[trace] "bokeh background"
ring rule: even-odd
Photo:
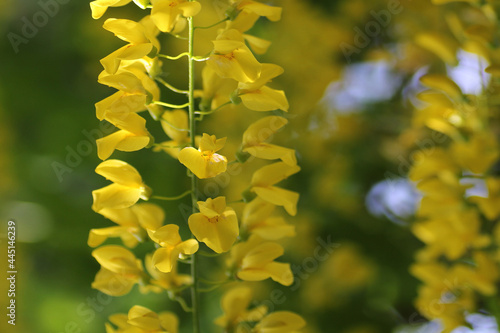
[[[419,88],[417,79],[427,65],[437,60],[433,54],[410,43],[413,35],[423,29],[438,29],[443,24],[439,13],[426,1],[400,0],[402,10],[355,52],[346,53],[345,44],[355,45],[356,28],[362,29],[375,18],[371,12],[387,9],[388,1],[369,0],[287,0],[270,2],[284,7],[282,22],[272,23],[261,20],[255,29],[256,34],[273,41],[271,49],[260,61],[280,64],[286,71],[273,84],[286,92],[290,102],[290,123],[281,143],[297,150],[301,172],[287,181],[287,186],[300,192],[299,214],[289,221],[297,226],[299,236],[288,243],[286,259],[300,272],[300,288],[279,287],[285,296],[278,308],[300,312],[310,324],[304,332],[374,333],[381,332],[432,332],[413,306],[419,282],[407,272],[415,253],[422,245],[408,229],[420,196],[406,177],[410,164],[408,156],[416,140],[415,133],[408,133],[413,110],[412,97]],[[94,139],[108,133],[95,117],[94,104],[113,91],[96,83],[101,68],[99,60],[122,44],[102,27],[102,22],[91,19],[88,1],[77,0],[51,1],[58,4],[44,22],[47,0],[1,0],[0,6],[0,215],[3,237],[6,223],[11,218],[17,222],[17,326],[8,326],[2,309],[0,332],[46,333],[104,332],[104,324],[110,314],[127,311],[131,304],[141,304],[156,309],[180,310],[163,295],[143,297],[136,289],[125,297],[111,298],[91,289],[90,285],[99,267],[86,243],[89,229],[109,225],[91,210],[91,191],[104,185],[105,181],[93,172],[98,162]],[[133,154],[117,154],[140,170],[147,183],[164,189],[163,195],[175,195],[186,186],[183,170],[165,155],[143,151]],[[456,80],[466,89],[478,89],[474,79],[480,61],[465,53],[454,71]],[[226,112],[206,124],[207,128],[219,126],[221,132],[244,116],[253,119],[251,113]],[[207,332],[218,332],[207,321],[221,313],[218,293],[203,300]],[[142,13],[134,6],[110,10],[108,17],[138,18]],[[2,237],[0,306],[5,309],[6,294],[4,277],[7,258]],[[324,242],[333,242],[337,247],[323,260],[312,260],[315,249]],[[163,204],[168,213],[167,219],[180,219],[177,203]],[[166,38],[161,41],[173,54],[181,45]],[[173,68],[170,75],[182,86],[183,70]],[[265,300],[277,285],[271,284],[261,290],[260,297]],[[30,27],[35,19],[43,25]],[[162,133],[160,126],[151,132]],[[230,128],[238,134],[238,125]],[[182,329],[189,331],[189,322]]]

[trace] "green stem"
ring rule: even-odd
[[[170,90],[180,94],[188,94],[189,92],[190,91],[178,89],[174,87],[164,80],[162,78],[156,77],[156,80],[163,84],[166,88],[170,89]]]
[[[209,26],[201,27],[198,26],[193,28],[194,29],[207,29],[211,28],[228,20],[229,20],[229,17],[227,17],[222,20],[215,23]]]
[[[189,100],[188,104],[189,118],[190,139],[192,147],[195,147],[195,136],[196,132],[194,92],[195,88],[194,65],[194,30],[193,17],[188,17],[189,31],[189,47],[188,51],[189,81],[189,92],[188,96]],[[190,259],[192,260],[191,267],[191,274],[193,282],[193,285],[191,289],[193,328],[193,333],[201,333],[200,318],[199,296],[198,285],[198,272],[197,255],[195,252]],[[196,207],[198,199],[197,194],[197,179],[195,175],[191,175],[191,191],[192,213],[196,213]]]
[[[187,103],[179,105],[167,103],[159,101],[153,101],[153,104],[155,104],[170,108],[179,109],[185,108],[185,107],[189,106],[189,103]]]
[[[191,57],[190,56],[190,55],[187,51],[176,56],[171,56],[160,54],[157,55],[158,57],[167,59],[172,60],[176,60],[181,58],[185,56]]]
[[[180,199],[186,196],[191,193],[191,190],[189,190],[177,196],[173,197],[156,196],[152,196],[152,199],[156,199],[168,201],[172,201]]]

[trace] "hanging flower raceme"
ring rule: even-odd
[[[145,307],[136,305],[131,308],[127,314],[115,314],[110,316],[109,319],[112,324],[106,323],[106,333],[150,333],[154,332],[163,333],[178,333],[179,320],[174,313],[166,311],[158,314]]]
[[[88,240],[89,247],[96,247],[102,244],[110,237],[120,237],[122,241],[126,246],[131,248],[136,246],[140,242],[144,241],[147,235],[146,229],[157,230],[163,223],[165,214],[162,208],[154,204],[146,203],[142,203],[126,208],[118,209],[104,208],[99,211],[100,214],[119,225],[111,227],[96,229],[91,229]]]
[[[223,327],[226,332],[238,332],[238,327],[241,323],[248,322],[257,322],[265,316],[268,310],[266,306],[262,305],[252,309],[248,309],[252,300],[252,291],[249,287],[243,286],[238,286],[231,289],[224,294],[221,301],[221,304],[224,314],[216,319],[215,320],[216,325]]]
[[[99,248],[93,251],[92,255],[101,265],[101,269],[96,275],[94,282],[92,284],[92,288],[96,289],[106,294],[113,296],[121,296],[129,293],[133,286],[141,281],[144,276],[143,268],[140,260],[136,258],[134,254],[128,250],[120,246],[114,245],[107,245]]]
[[[201,9],[200,3],[196,1],[182,0],[151,0],[152,7],[151,16],[158,29],[163,32],[171,32],[182,17],[192,17],[199,13]]]
[[[214,199],[208,199],[204,202],[198,200],[198,205],[200,212],[191,215],[188,221],[190,229],[199,242],[204,242],[210,248],[216,252],[220,253],[229,251],[236,240],[239,234],[238,220],[236,214],[232,208],[226,207],[226,201],[225,197],[218,197]]]
[[[285,111],[288,111],[289,106],[288,101],[283,91],[270,88],[266,85],[268,83],[274,78],[282,74],[284,69],[279,66],[272,64],[262,64],[262,69],[259,78],[252,82],[240,82],[238,85],[238,96],[241,98],[243,105],[249,109],[256,111],[270,111],[278,109]]]
[[[253,82],[258,79],[261,73],[262,66],[255,58],[251,51],[245,44],[242,33],[234,29],[230,29],[222,32],[213,43],[214,45],[214,50],[207,62],[207,66],[210,66],[221,78],[231,78],[239,82]]]
[[[276,262],[273,260],[284,254],[284,248],[277,243],[264,241],[256,235],[252,235],[247,241],[236,244],[231,250],[231,256],[229,260],[229,266],[233,268],[238,278],[247,281],[261,281],[269,278],[283,285],[288,286],[293,283],[293,276],[289,264]]]
[[[115,51],[101,60],[101,63],[108,74],[115,74],[123,60],[136,60],[151,55],[152,58],[160,49],[160,44],[156,37],[159,32],[155,25],[152,22],[150,16],[145,16],[140,22],[124,19],[116,19],[112,18],[105,21],[103,28],[114,33],[117,37],[129,43]]]
[[[255,157],[269,160],[280,159],[288,165],[295,166],[297,162],[295,154],[295,150],[267,143],[266,141],[270,140],[276,132],[289,122],[285,118],[277,116],[268,116],[261,119],[250,125],[243,135],[243,140],[241,150],[242,152],[247,153]],[[242,158],[245,159],[244,156],[238,155]]]
[[[275,205],[269,203],[257,197],[245,206],[242,216],[242,228],[244,232],[257,235],[261,238],[267,240],[277,240],[286,237],[291,237],[295,236],[295,227],[286,223],[285,219],[280,216],[271,216],[275,209]]]
[[[293,216],[296,215],[297,210],[296,206],[299,198],[299,193],[274,186],[276,184],[294,174],[300,171],[300,167],[296,165],[291,166],[283,162],[277,162],[258,169],[253,175],[251,183],[251,191],[256,193],[263,200],[278,206],[283,206],[288,213]]]
[[[119,160],[108,160],[99,164],[95,171],[98,174],[113,182],[112,184],[92,192],[93,198],[93,204],[92,209],[98,213],[103,209],[120,209],[129,207],[135,204],[139,199],[148,200],[151,194],[151,189],[143,183],[141,176],[136,169],[127,163]]]
[[[218,151],[223,148],[227,138],[216,139],[215,135],[209,135],[204,133],[199,145],[199,150],[192,147],[187,147],[181,150],[178,156],[179,161],[189,169],[196,176],[201,179],[211,178],[216,176],[221,173],[225,172],[227,168],[227,159],[226,157],[216,153]]]
[[[148,230],[148,234],[153,241],[161,246],[161,247],[154,252],[152,259],[153,265],[161,272],[167,273],[172,271],[177,259],[181,256],[190,255],[198,251],[199,245],[197,241],[192,238],[183,242],[179,234],[179,226],[173,224],[169,224],[158,229],[156,231]]]

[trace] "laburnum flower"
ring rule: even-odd
[[[98,157],[102,160],[105,160],[111,156],[115,150],[127,152],[137,151],[149,145],[152,137],[146,128],[146,120],[137,114],[132,112],[127,113],[107,113],[104,119],[120,129],[118,131],[97,140],[96,141]]]
[[[194,253],[198,250],[199,246],[198,242],[194,239],[183,241],[182,240],[179,234],[179,226],[172,224],[168,224],[156,230],[157,231],[148,230],[148,234],[153,241],[161,246],[154,253],[152,259],[153,265],[161,272],[167,273],[171,272],[177,259],[181,255],[190,255]]]
[[[277,162],[263,167],[259,169],[253,174],[251,184],[251,191],[256,193],[263,200],[278,206],[283,206],[288,213],[293,216],[296,215],[297,210],[296,207],[299,197],[299,193],[274,186],[277,183],[300,171],[300,167],[296,165],[289,165],[283,162]]]
[[[303,328],[306,324],[305,320],[300,316],[292,312],[286,311],[279,311],[271,313],[266,316],[257,324],[253,330],[254,333],[299,333],[298,329],[299,330]]]
[[[151,16],[146,16],[139,22],[126,19],[119,19],[111,18],[105,21],[103,28],[114,33],[117,37],[129,43],[115,51],[101,60],[101,63],[106,71],[111,74],[115,74],[123,60],[132,60],[141,59],[151,53],[157,53],[160,49],[160,44],[156,37],[159,32],[155,25],[151,23]]]
[[[275,240],[287,237],[295,236],[295,227],[286,223],[283,217],[279,216],[272,216],[272,214],[275,209],[275,205],[269,203],[257,197],[245,206],[242,216],[242,229],[246,232],[257,235],[263,239],[270,240]]]
[[[188,116],[186,111],[178,109],[178,110],[167,111],[162,114],[161,119],[162,127],[164,131],[172,140],[166,141],[159,143],[157,147],[154,148],[154,151],[163,151],[165,152],[174,158],[177,159],[182,148],[189,144],[190,140],[188,127]],[[199,145],[201,137],[196,135],[195,142]]]
[[[230,253],[229,266],[234,269],[238,278],[247,281],[261,281],[269,278],[283,285],[288,286],[293,283],[293,275],[290,268],[290,264],[276,262],[273,260],[284,254],[284,248],[277,243],[264,241],[259,237],[253,234],[247,241],[239,243],[233,246]]]
[[[233,20],[226,23],[226,30],[235,29],[243,33],[243,35],[243,37],[249,45],[252,50],[257,54],[264,54],[267,50],[271,44],[271,42],[248,34],[244,34],[244,32],[252,28],[260,16],[252,12],[240,12],[237,17]]]
[[[227,168],[227,159],[226,157],[216,153],[218,151],[223,148],[227,138],[216,139],[215,135],[210,135],[203,133],[198,149],[191,147],[182,148],[178,156],[179,161],[189,169],[194,174],[201,179],[211,178],[216,176],[221,173],[225,172]]]
[[[243,105],[249,109],[256,111],[270,111],[278,109],[285,111],[288,111],[289,106],[288,101],[283,91],[270,88],[265,85],[274,78],[283,73],[283,68],[277,65],[271,64],[262,64],[262,69],[259,78],[252,82],[240,82],[238,85],[239,97],[241,98]]]
[[[413,264],[409,271],[425,283],[419,288],[418,295],[415,305],[421,314],[430,320],[435,319],[439,319],[444,327],[443,332],[450,333],[457,327],[466,324],[465,315],[474,311],[476,307],[476,303],[474,291],[466,281],[461,272],[454,267],[447,268],[440,264],[435,262]]]
[[[198,241],[203,242],[210,248],[216,252],[220,253],[229,251],[239,235],[239,230],[237,217],[235,212],[232,208],[226,207],[226,197],[218,197],[214,199],[209,198],[204,202],[198,200],[198,206],[201,213],[195,213],[190,216],[188,220],[189,226],[191,231]]]
[[[424,196],[421,201],[419,210],[416,214],[420,217],[429,217],[446,216],[452,213],[459,213],[463,208],[463,198],[466,188],[472,186],[469,184],[463,184],[457,176],[448,172],[443,172],[438,177],[425,179],[417,184],[417,189],[422,192]],[[445,205],[446,209],[442,209]]]
[[[215,324],[221,327],[223,327],[226,332],[239,332],[235,330],[241,322],[256,322],[263,318],[268,310],[266,306],[261,305],[252,309],[248,309],[252,300],[252,291],[249,287],[243,286],[239,286],[231,289],[224,294],[221,300],[221,304],[224,314],[214,320]]]
[[[128,314],[115,314],[110,316],[109,320],[113,325],[106,323],[105,325],[107,333],[178,333],[179,320],[174,313],[166,311],[158,314],[143,306],[135,305],[129,310]]]
[[[196,1],[182,0],[151,0],[152,7],[151,16],[159,30],[163,32],[171,32],[181,17],[192,17],[199,13],[201,9],[200,3]]]
[[[480,211],[490,220],[496,219],[500,214],[500,179],[491,177],[487,177],[485,181],[488,192],[487,197],[474,196],[470,197],[469,201],[476,203],[479,207]]]
[[[419,254],[420,258],[435,258],[444,255],[451,260],[458,259],[469,250],[473,248],[480,248],[489,245],[490,239],[488,235],[481,234],[480,229],[481,223],[476,210],[470,209],[467,210],[433,218],[418,223],[413,226],[412,230],[415,235],[428,246]],[[448,240],[443,243],[443,239]]]
[[[205,66],[202,71],[203,90],[195,92],[197,96],[202,98],[200,106],[203,110],[212,110],[230,101],[230,96],[237,87],[237,83],[234,79],[222,78],[209,66]]]
[[[100,270],[96,275],[94,282],[92,284],[92,288],[96,289],[106,294],[113,296],[121,296],[129,293],[132,288],[135,284],[140,282],[144,274],[141,262],[132,252],[118,245],[109,245],[98,248],[92,252],[92,256],[98,261],[101,266]]]
[[[136,169],[127,163],[119,160],[108,160],[99,164],[94,172],[113,182],[112,184],[92,192],[93,198],[93,204],[92,209],[99,213],[103,208],[117,209],[130,207],[136,203],[139,199],[148,200],[151,194],[151,189],[143,183],[141,176]]]
[[[281,19],[282,8],[280,7],[270,6],[256,1],[250,0],[231,0],[232,4],[237,10],[242,11],[248,13],[253,13],[259,16],[262,16],[267,18],[271,21],[275,22]]]
[[[243,141],[241,150],[255,157],[269,160],[280,159],[288,165],[293,166],[297,164],[295,153],[295,150],[267,143],[267,141],[288,122],[285,118],[277,116],[268,116],[261,119],[250,125],[243,135]]]
[[[160,272],[153,264],[152,255],[148,254],[145,258],[144,264],[147,271],[150,274],[151,278],[148,285],[145,288],[157,293],[167,290],[167,291],[171,290],[175,291],[175,289],[179,288],[185,285],[188,285],[192,283],[192,279],[191,275],[185,274],[178,274],[177,265],[176,261],[174,264],[171,271],[167,273]]]
[[[123,242],[126,246],[131,248],[136,246],[140,242],[144,241],[147,234],[145,229],[150,229],[155,230],[163,224],[165,214],[161,207],[154,204],[146,203],[142,203],[127,208],[117,209],[104,208],[99,211],[100,214],[119,225],[107,228],[91,229],[89,234],[88,243],[89,247],[96,247],[100,245],[110,237],[120,237]]]
[[[96,110],[96,117],[100,120],[104,120],[106,114],[108,113],[119,114],[131,112],[137,112],[146,110],[146,104],[147,98],[146,94],[138,93],[128,93],[123,91],[119,91],[95,104]]]
[[[214,49],[212,54],[207,61],[207,66],[211,67],[221,78],[231,78],[239,82],[253,82],[258,79],[261,73],[262,67],[250,50],[245,44],[242,33],[234,29],[222,31],[213,42]]]

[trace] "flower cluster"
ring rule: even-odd
[[[466,94],[446,73],[432,72],[423,76],[419,81],[429,89],[418,94],[423,106],[416,111],[413,120],[414,128],[426,127],[433,130],[432,137],[435,144],[414,154],[414,162],[409,174],[423,196],[412,231],[426,246],[416,254],[416,262],[411,268],[411,273],[423,282],[416,301],[417,308],[427,319],[440,319],[445,332],[451,332],[457,327],[466,324],[465,316],[478,310],[481,303],[496,294],[498,281],[500,277],[498,250],[500,226],[497,222],[500,212],[498,203],[499,179],[494,167],[500,156],[500,148],[491,118],[494,105],[495,77],[490,81],[485,74],[480,74],[484,90],[477,94]],[[416,43],[433,53],[450,65],[457,64],[456,54],[459,48],[478,55],[491,65],[485,71],[494,74],[497,66],[496,49],[491,49],[496,33],[485,35],[481,29],[471,29],[485,22],[492,28],[499,26],[488,3],[478,7],[466,7],[462,16],[454,14],[450,16],[448,22],[456,40],[434,34],[422,34],[417,37]],[[473,12],[476,22],[469,22],[465,17]]]
[[[294,150],[270,143],[273,136],[287,124],[284,114],[289,107],[285,92],[269,87],[272,80],[284,72],[279,65],[259,62],[255,56],[266,52],[270,42],[247,33],[262,16],[274,22],[281,18],[281,8],[264,4],[257,1],[230,0],[224,19],[208,27],[195,27],[193,17],[203,11],[201,2],[182,0],[134,0],[135,5],[150,13],[138,22],[126,19],[107,19],[102,26],[127,44],[100,60],[104,70],[98,77],[98,82],[118,91],[96,104],[96,117],[117,127],[116,132],[97,140],[98,156],[102,161],[95,172],[113,183],[93,192],[93,210],[117,224],[111,227],[90,230],[88,245],[96,248],[91,255],[102,265],[92,286],[108,295],[119,296],[127,294],[138,283],[141,292],[167,293],[170,298],[179,302],[185,310],[193,313],[194,332],[200,332],[199,295],[202,283],[211,283],[200,276],[211,276],[213,272],[199,272],[197,266],[200,255],[213,256],[228,253],[223,265],[229,278],[224,283],[235,281],[259,281],[271,279],[287,287],[294,282],[290,264],[276,261],[285,251],[277,240],[295,235],[295,229],[281,216],[272,213],[280,207],[291,216],[296,215],[299,194],[276,185],[300,170]],[[191,189],[176,197],[154,196],[138,171],[128,163],[117,159],[109,159],[115,151],[132,152],[148,148],[170,156],[178,167],[185,166],[191,182]],[[275,111],[275,115],[266,115],[250,125],[243,135],[240,147],[231,162],[222,154],[228,138],[208,133],[197,134],[197,125],[205,117],[223,108],[229,108],[240,104],[246,109],[260,112]],[[225,315],[216,321],[226,331],[243,332],[242,323],[251,322],[247,332],[283,332],[296,331],[306,325],[299,315],[284,311],[267,314],[265,309],[260,317],[243,320],[240,313],[227,313],[240,291],[238,286],[229,290],[222,302]],[[261,159],[266,164],[254,172],[248,187],[234,202],[246,204],[240,217],[223,196],[203,197],[198,188],[198,181],[224,174],[232,163],[249,164],[255,159]],[[170,313],[155,313],[136,304],[128,313],[111,316],[106,328],[108,332],[178,332],[178,318]],[[188,195],[191,199],[191,209],[187,221],[165,221],[165,212],[159,205],[139,200],[179,200]],[[164,80],[163,66],[183,57],[188,59],[188,90],[179,89]],[[195,31],[225,24],[212,39],[213,50],[205,57],[194,55]],[[161,32],[188,42],[188,51],[176,56],[164,55],[158,38]],[[109,8],[127,5],[132,1],[97,0],[90,3],[93,18],[97,19],[103,16]],[[185,104],[175,104],[161,101],[161,89],[167,89],[187,99]],[[140,242],[147,242],[155,247],[142,260],[131,251]],[[146,127],[154,126],[157,121],[169,139],[157,143]],[[206,63],[201,72],[202,89],[195,90],[195,62]],[[124,245],[101,245],[111,237],[119,237]],[[191,275],[179,273],[185,269],[179,263],[191,265]],[[183,230],[190,231],[192,238],[182,240]],[[244,288],[245,302],[250,303],[250,291]],[[191,302],[186,302],[185,289],[190,289]],[[149,113],[151,120],[146,121],[141,112]]]

